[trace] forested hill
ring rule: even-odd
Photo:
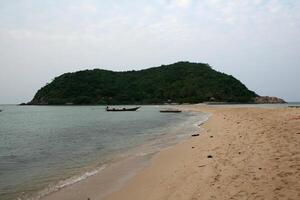
[[[50,83],[40,89],[29,104],[40,105],[81,104],[158,104],[169,102],[178,103],[196,103],[213,100],[223,102],[252,102],[257,95],[251,91],[237,79],[230,75],[218,72],[214,70],[207,64],[183,62],[178,62],[173,64],[156,67],[138,71],[116,72],[99,69],[80,71],[72,73],[66,73],[56,78]]]

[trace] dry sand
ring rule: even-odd
[[[220,108],[204,106],[185,106],[184,109],[188,110],[209,112],[213,115],[204,125],[204,129],[198,137],[194,137],[184,142],[162,151],[154,156],[149,165],[131,179],[117,191],[106,196],[105,200],[187,200],[234,199],[238,200],[271,199],[300,199],[300,109],[291,108],[277,109],[247,108]],[[74,189],[73,192],[84,193],[85,197],[78,194],[76,199],[86,200],[88,196],[90,200],[99,199],[101,192],[98,188],[97,181],[92,182],[86,179],[86,183],[82,183],[81,191]],[[64,200],[68,199],[68,191],[72,191],[72,186],[47,197],[47,199],[59,199]]]

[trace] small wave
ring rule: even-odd
[[[142,156],[140,157],[145,156],[146,156],[151,153],[147,152],[149,153],[143,152],[138,152],[140,153],[136,153],[135,156]]]
[[[78,176],[76,176],[63,180],[59,181],[56,185],[52,186],[51,185],[45,189],[39,192],[38,193],[35,197],[25,198],[18,198],[18,200],[25,200],[23,199],[30,200],[38,200],[48,195],[61,189],[72,185],[88,178],[97,174],[101,171],[105,169],[106,165],[104,165],[100,167],[91,171],[86,172]]]
[[[68,186],[72,185],[89,177],[92,176],[96,175],[98,173],[106,167],[104,166],[101,167],[95,170],[88,172],[87,172],[82,175],[78,177],[73,177],[60,182],[59,183],[56,187],[56,188],[60,189],[65,187]]]

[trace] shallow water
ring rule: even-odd
[[[61,182],[61,186],[75,182],[92,175],[105,166],[105,164],[121,156],[130,149],[135,148],[143,144],[147,144],[149,148],[140,154],[144,154],[154,152],[169,145],[177,142],[198,128],[190,125],[206,120],[208,114],[182,113],[178,114],[166,113],[158,113],[159,107],[155,106],[143,106],[138,112],[105,112],[104,107],[100,106],[0,106],[0,109],[4,111],[0,113],[0,200],[15,199],[19,197],[26,199],[40,190],[56,184],[61,181],[79,174],[83,174],[83,176],[71,179],[67,182]]]

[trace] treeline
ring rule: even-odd
[[[253,92],[247,89],[240,81],[229,75],[215,71],[207,64],[183,62],[180,62],[169,65],[165,65],[138,71],[116,72],[101,69],[87,70],[71,73],[67,73],[55,78],[51,83],[41,88],[36,94],[30,104],[45,104],[50,105],[73,104],[79,105],[84,104],[155,104],[159,104],[168,102],[179,103],[197,103],[207,101],[234,102],[252,102],[257,95]]]

